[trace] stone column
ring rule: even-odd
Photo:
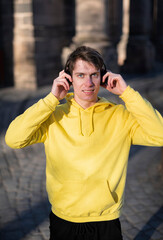
[[[64,45],[65,38],[64,33],[65,28],[64,27],[64,0],[50,0],[46,1],[38,0],[34,0],[33,3],[33,18],[35,38],[35,60],[37,72],[37,86],[41,86],[49,84],[52,84],[53,79],[58,76],[58,72],[62,69],[61,59],[61,55],[62,49]]]
[[[147,0],[130,0],[130,19],[129,38],[127,48],[127,58],[124,65],[123,70],[123,71],[132,72],[146,72],[152,69],[154,63],[155,55],[155,51],[153,46],[150,40],[151,29],[152,25],[152,10],[151,1]]]
[[[48,1],[36,0],[35,1],[29,0],[15,0],[14,3],[15,14],[14,15],[15,20],[14,35],[14,55],[15,67],[14,65],[15,83],[16,87],[22,88],[29,88],[34,89],[38,87],[43,85],[52,84],[53,80],[58,74],[62,67],[61,60],[61,54],[64,43],[64,0],[52,0]]]
[[[9,0],[1,0],[0,3],[0,87],[13,86],[13,39],[13,27],[14,23],[13,18],[13,1]]]
[[[107,66],[109,68],[112,70],[117,70],[117,53],[115,49],[109,41],[108,34],[107,36],[108,26],[108,22],[109,18],[108,15],[109,11],[108,0],[76,0],[76,34],[74,38],[73,39],[73,44],[69,47],[68,48],[64,48],[63,53],[63,61],[64,63],[66,59],[68,54],[78,46],[83,45],[89,46],[94,48],[98,50],[103,56]]]
[[[36,76],[35,55],[35,45],[34,30],[33,23],[32,4],[33,0],[15,0],[14,3],[14,38],[13,42],[14,62],[14,77],[15,87],[20,88],[28,88],[35,89],[37,84]]]
[[[155,37],[154,35],[155,41],[154,39],[156,50],[156,57],[157,59],[162,61],[163,59],[163,1],[161,0],[156,0],[154,1],[155,5],[154,7],[155,11],[154,13],[155,27]]]
[[[4,85],[4,59],[3,46],[2,35],[3,37],[2,24],[2,8],[0,3],[0,87],[3,87]]]
[[[108,0],[109,6],[109,17],[108,26],[109,24],[108,31],[108,35],[109,41],[111,41],[114,46],[116,46],[120,40],[122,33],[122,0]]]

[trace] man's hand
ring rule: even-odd
[[[64,70],[59,73],[59,77],[55,79],[54,79],[51,91],[54,96],[59,100],[63,99],[66,95],[70,87],[70,86],[67,80],[66,81],[66,77],[71,83],[72,81],[72,79],[70,75],[64,72]]]
[[[106,85],[102,85],[102,87],[103,87],[109,91],[110,92],[117,95],[121,95],[125,90],[127,88],[127,84],[126,83],[120,74],[116,74],[109,71],[103,76],[103,80],[101,81],[105,82],[105,80],[108,76],[108,84]]]

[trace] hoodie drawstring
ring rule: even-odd
[[[89,120],[87,124],[89,124],[89,126],[87,130],[87,131],[84,132],[84,130],[82,124],[82,122],[84,126],[84,122],[81,115],[82,115],[81,112],[80,108],[78,108],[78,122],[79,130],[79,134],[83,136],[90,136],[94,130],[93,113],[94,115],[94,108],[93,106],[88,114],[89,114]],[[83,114],[87,114],[87,112],[84,113],[84,110],[83,113]]]
[[[82,133],[82,129],[81,116],[80,108],[78,108],[78,117],[79,131],[79,135],[84,135]]]
[[[88,133],[89,135],[87,136],[90,136],[94,130],[94,126],[93,122],[94,124],[93,119],[94,107],[92,107],[90,114],[90,132]]]

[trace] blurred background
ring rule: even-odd
[[[161,0],[58,0],[48,0],[44,1],[40,0],[0,0],[0,88],[11,86],[18,88],[36,89],[41,86],[51,84],[52,80],[63,67],[68,54],[79,45],[87,45],[95,48],[101,52],[106,62],[107,67],[113,71],[130,74],[142,74],[157,71],[162,69],[163,57],[163,1]]]

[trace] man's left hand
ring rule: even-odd
[[[103,80],[101,81],[105,82],[105,81],[108,76],[108,81],[107,85],[102,85],[102,87],[103,87],[109,91],[110,92],[116,95],[120,95],[124,92],[127,87],[127,83],[124,80],[120,74],[116,74],[109,71],[103,76]]]

